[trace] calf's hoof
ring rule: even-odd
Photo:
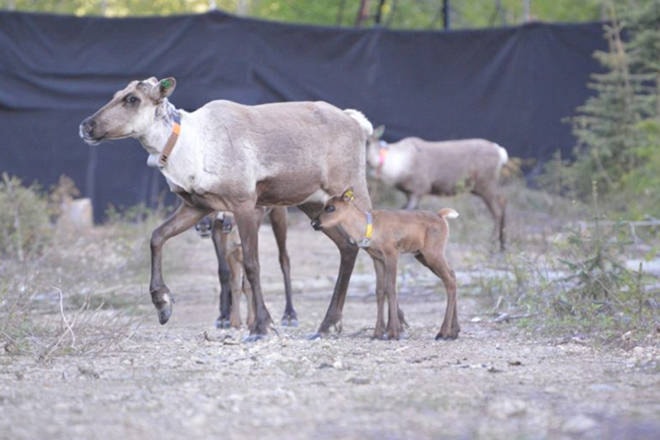
[[[440,332],[436,335],[435,340],[453,340],[457,339],[458,335],[458,332],[452,333],[448,333],[446,334],[442,332]]]

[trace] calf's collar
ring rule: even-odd
[[[367,222],[366,226],[365,235],[360,242],[357,243],[358,247],[363,248],[367,248],[370,246],[371,240],[373,233],[373,216],[370,211],[366,211],[366,218]]]

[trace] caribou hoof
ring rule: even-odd
[[[159,323],[162,325],[166,324],[170,318],[172,313],[172,308],[170,303],[166,303],[161,309],[157,310],[158,314]]]
[[[231,324],[229,319],[227,318],[218,317],[215,322],[215,327],[218,329],[227,329],[231,328]]]
[[[172,297],[167,289],[163,290],[151,290],[152,302],[156,308],[158,315],[159,323],[162,325],[166,324],[170,318],[172,313],[172,304],[175,302],[173,297]]]
[[[296,317],[288,316],[284,316],[281,321],[281,325],[285,327],[298,327],[298,321]]]
[[[241,340],[245,343],[251,343],[266,339],[269,335],[261,334],[252,334],[245,337]]]
[[[440,332],[436,335],[435,340],[453,340],[457,339],[458,335],[458,333],[454,334],[447,334],[445,335],[441,332]]]
[[[317,332],[315,333],[310,334],[305,338],[311,341],[311,340],[315,340],[320,339],[324,336],[321,333]]]

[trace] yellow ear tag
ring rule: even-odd
[[[343,196],[344,199],[348,201],[353,201],[355,197],[352,189],[347,189],[349,190],[346,190]]]

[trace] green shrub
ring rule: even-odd
[[[3,172],[0,184],[0,253],[3,257],[16,258],[22,261],[29,256],[40,254],[53,238],[53,228],[50,220],[51,214],[47,197],[38,185],[34,184],[28,187],[23,186],[19,178],[12,177]]]

